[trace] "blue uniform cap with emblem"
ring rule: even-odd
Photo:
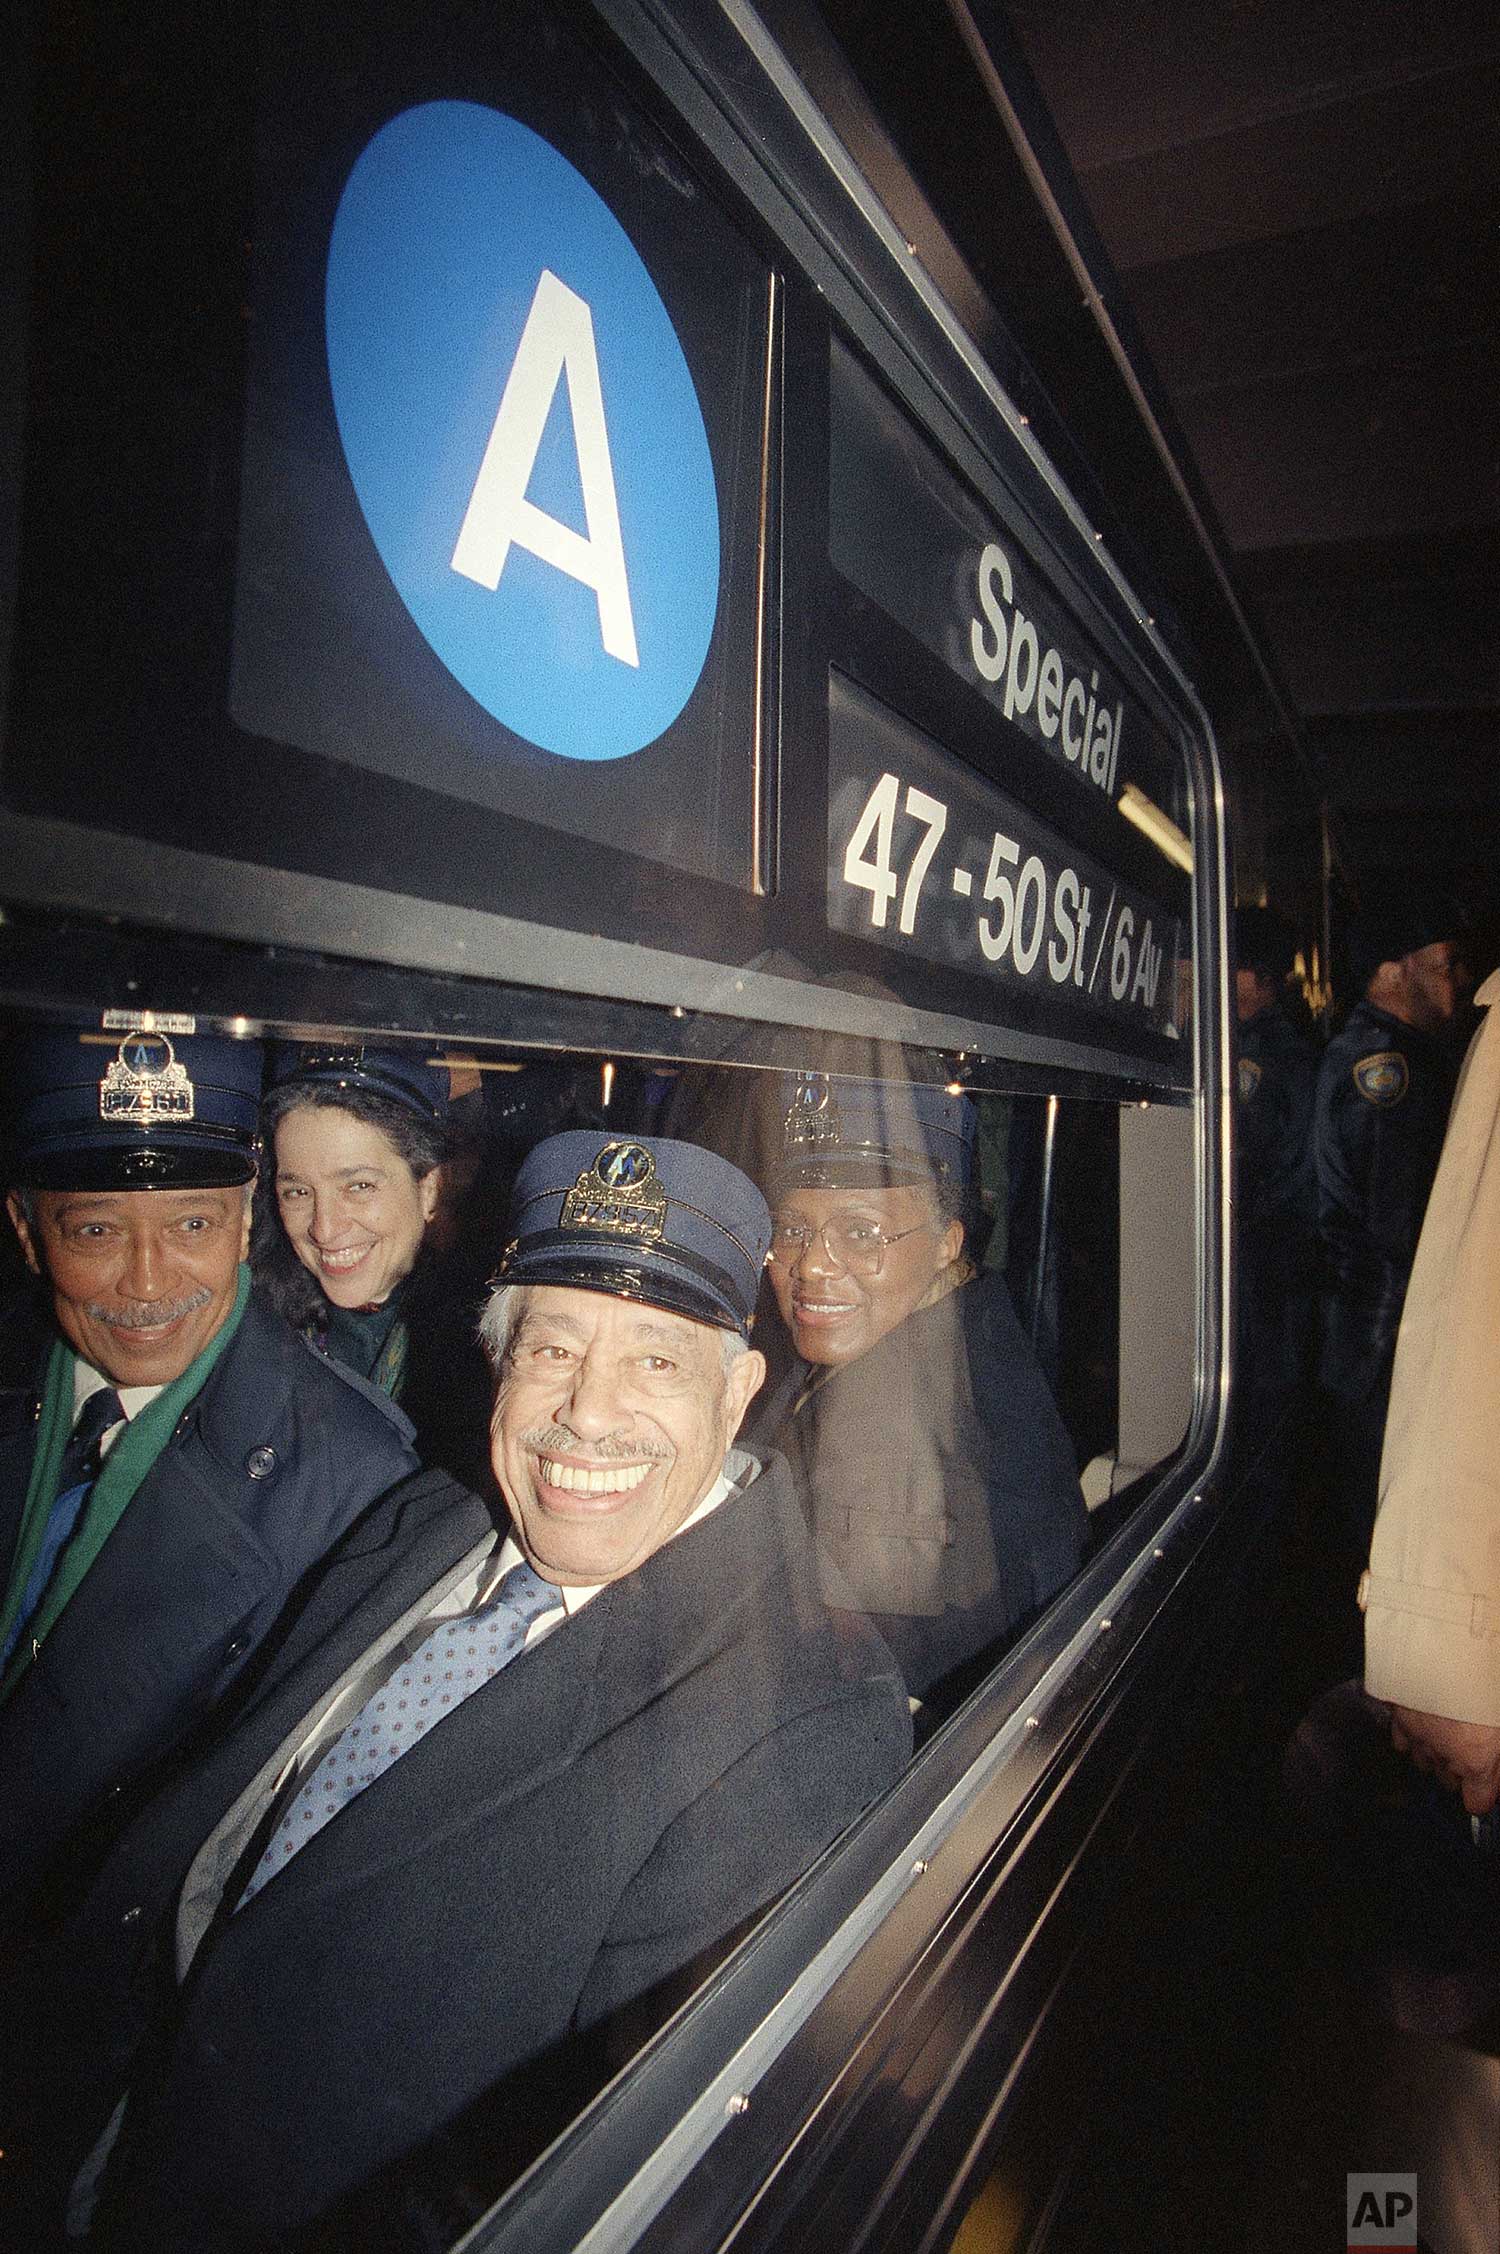
[[[967,1187],[972,1178],[976,1124],[975,1110],[967,1096],[929,1085],[808,1073],[780,1075],[780,1151],[776,1172],[777,1188],[901,1186],[936,1179]]]
[[[759,1190],[734,1164],[701,1147],[661,1137],[609,1137],[596,1131],[571,1131],[545,1140],[528,1155],[517,1176],[511,1200],[511,1235],[494,1280],[501,1284],[555,1284],[598,1291],[648,1304],[748,1336],[772,1229],[769,1211]]]
[[[63,1190],[137,1190],[226,1187],[248,1182],[256,1172],[263,1049],[257,1041],[149,1028],[94,1030],[49,1028],[17,1037],[8,1051],[9,1179],[17,1187]]]
[[[332,1091],[352,1090],[387,1099],[429,1122],[442,1122],[449,1108],[450,1080],[447,1067],[430,1064],[418,1053],[358,1044],[312,1044],[276,1042],[271,1055],[270,1092],[293,1086]]]

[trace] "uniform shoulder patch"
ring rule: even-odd
[[[1366,1056],[1353,1065],[1352,1075],[1356,1089],[1363,1099],[1378,1108],[1392,1108],[1403,1099],[1409,1087],[1409,1069],[1405,1058],[1399,1051],[1383,1051]]]
[[[1241,1102],[1249,1102],[1257,1092],[1263,1076],[1263,1067],[1253,1059],[1242,1057],[1238,1060],[1237,1075],[1238,1095]]]

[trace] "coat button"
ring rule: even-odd
[[[238,1636],[232,1640],[226,1648],[223,1659],[228,1662],[242,1655],[248,1649],[249,1639],[245,1636]]]
[[[122,1914],[121,1921],[122,1926],[129,1926],[139,1921],[142,1915],[141,1905],[128,1907]]]
[[[277,1459],[275,1450],[267,1444],[251,1449],[245,1460],[245,1471],[252,1480],[259,1480],[269,1477],[276,1468]]]

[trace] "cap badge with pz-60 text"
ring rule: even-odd
[[[194,1119],[196,1092],[184,1066],[177,1061],[170,1041],[158,1033],[137,1032],[122,1041],[99,1086],[99,1117],[143,1126]]]

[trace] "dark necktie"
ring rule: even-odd
[[[100,1445],[105,1434],[125,1417],[119,1393],[112,1387],[102,1387],[89,1396],[80,1412],[63,1454],[58,1481],[59,1498],[78,1484],[92,1485],[100,1466]]]
[[[558,1586],[543,1580],[524,1562],[508,1571],[495,1595],[480,1609],[440,1623],[371,1695],[331,1741],[312,1770],[291,1795],[239,1901],[241,1908],[330,1820],[467,1697],[487,1683],[523,1648],[531,1623],[562,1604]]]
[[[100,1449],[103,1436],[125,1416],[117,1390],[104,1386],[90,1395],[83,1405],[61,1458],[55,1497],[49,1512],[40,1548],[35,1556],[18,1611],[0,1658],[0,1666],[7,1665],[40,1606],[60,1555],[79,1522],[100,1467]]]

